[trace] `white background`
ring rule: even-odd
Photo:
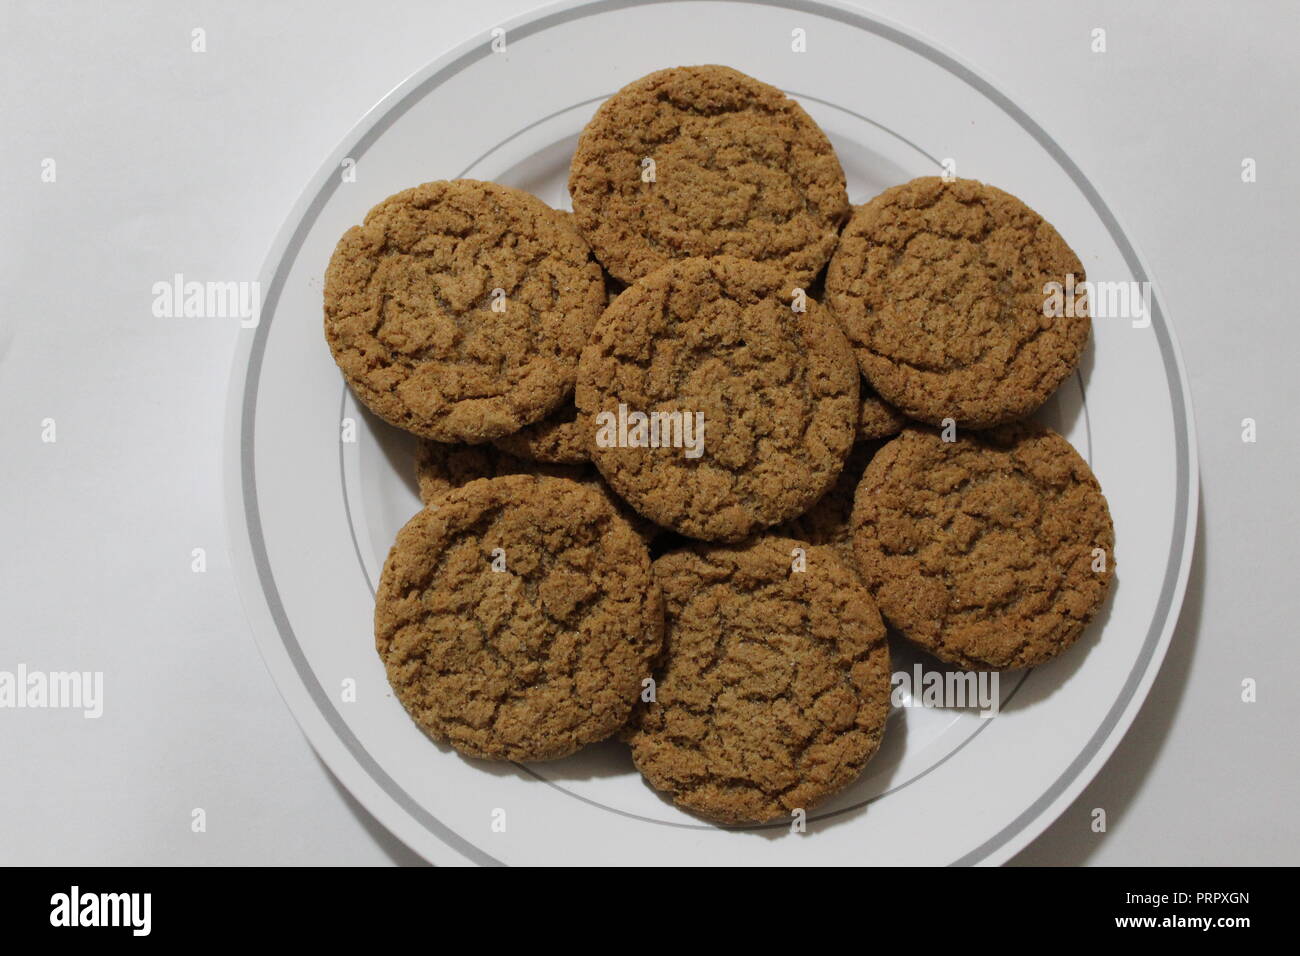
[[[0,863],[418,863],[345,793],[308,747],[259,659],[234,586],[224,535],[222,442],[227,384],[238,328],[234,320],[153,318],[151,285],[180,271],[190,280],[255,280],[273,236],[310,175],[361,115],[403,78],[462,41],[537,5],[527,0],[432,2],[41,3],[0,0],[0,573],[0,669],[103,670],[106,712],[97,722],[66,711],[0,710]],[[1300,605],[1296,446],[1292,431],[1300,340],[1291,285],[1297,271],[1297,181],[1300,6],[1288,3],[986,3],[881,1],[861,4],[970,61],[1061,142],[1116,212],[1159,282],[1190,372],[1201,452],[1201,531],[1181,623],[1150,698],[1114,756],[1073,806],[1015,862],[1062,864],[1300,863],[1297,633]],[[1240,182],[1242,157],[1258,160],[1258,183]],[[1241,703],[1241,680],[1258,680],[1259,702]],[[1108,52],[1090,52],[1092,28],[1107,29]],[[1258,420],[1258,443],[1240,441],[1244,417]],[[1092,808],[1107,809],[1108,832],[1090,831]],[[190,52],[192,28],[206,29],[207,53]],[[193,548],[207,549],[207,573],[191,573]],[[207,811],[207,833],[190,832],[193,808]],[[44,418],[56,419],[57,443],[40,441]],[[57,182],[41,183],[43,159],[57,161]]]

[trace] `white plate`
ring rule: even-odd
[[[412,848],[437,863],[538,863],[930,864],[1003,862],[1067,807],[1108,756],[1136,713],[1161,662],[1181,604],[1195,530],[1196,462],[1187,386],[1172,330],[1155,294],[1150,328],[1136,328],[1126,319],[1099,319],[1082,368],[1039,416],[1066,434],[1092,464],[1107,494],[1117,530],[1117,585],[1099,619],[1069,654],[1032,672],[1006,675],[1001,715],[985,721],[970,712],[908,709],[893,714],[882,751],[855,786],[812,813],[807,834],[788,834],[784,826],[737,831],[711,827],[679,811],[641,782],[621,745],[608,741],[564,761],[523,767],[469,761],[428,741],[391,694],[372,642],[373,587],[396,529],[416,510],[410,440],[365,414],[347,392],[322,338],[321,277],[336,240],[376,202],[420,181],[466,176],[511,183],[567,208],[566,172],[577,135],[601,99],[636,77],[668,65],[725,63],[787,90],[822,124],[840,153],[855,203],[956,158],[956,172],[1010,189],[1055,224],[1080,256],[1091,280],[1150,281],[1147,270],[1099,194],[1047,133],[971,68],[900,29],[838,6],[807,2],[606,3],[562,5],[505,26],[506,52],[493,52],[489,35],[463,46],[400,85],[361,121],[303,194],[275,242],[262,276],[261,324],[246,330],[232,378],[227,441],[229,522],[241,589],[261,651],[284,697],[322,759],[368,809]],[[356,442],[340,441],[343,419],[356,420]],[[794,30],[805,30],[807,53],[792,51]],[[344,181],[345,160],[355,161],[355,182]]]

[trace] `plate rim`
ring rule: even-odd
[[[467,56],[487,46],[482,35],[472,36],[399,82],[357,120],[302,190],[271,243],[258,276],[265,294],[257,323],[239,337],[230,372],[223,457],[227,536],[237,590],[258,650],[291,714],[325,764],[387,829],[431,863],[421,832],[431,835],[461,862],[503,865],[439,821],[397,785],[355,739],[344,740],[338,722],[304,678],[286,643],[287,618],[277,596],[268,595],[266,583],[275,588],[261,536],[254,468],[254,419],[263,345],[279,293],[276,284],[291,244],[302,233],[312,207],[329,199],[328,187],[346,157],[402,114],[395,107],[441,74],[468,65]],[[1151,625],[1137,659],[1112,706],[1086,744],[1060,775],[1005,827],[949,865],[998,864],[1006,861],[1044,831],[1093,779],[1130,728],[1159,671],[1180,617],[1194,553],[1199,516],[1199,474],[1194,412],[1186,367],[1174,328],[1165,315],[1160,288],[1118,217],[1085,175],[1042,126],[982,74],[954,52],[886,18],[836,0],[718,0],[723,4],[744,4],[787,9],[835,20],[877,35],[937,64],[987,98],[1029,134],[1069,176],[1100,220],[1136,279],[1151,284],[1151,318],[1170,390],[1175,427],[1176,497],[1171,551]],[[569,21],[626,8],[678,3],[682,0],[563,0],[501,22],[507,33],[526,36]]]

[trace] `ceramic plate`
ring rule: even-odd
[[[738,830],[713,827],[679,810],[643,783],[621,744],[606,741],[563,761],[526,766],[468,761],[426,739],[393,697],[372,643],[373,594],[382,562],[398,529],[416,509],[412,440],[368,415],[345,389],[322,335],[322,275],[336,240],[378,200],[419,182],[468,176],[514,185],[567,209],[566,172],[578,135],[602,99],[642,74],[676,64],[728,64],[787,91],[822,125],[840,154],[854,203],[914,177],[950,171],[1007,188],[1051,221],[1081,257],[1089,277],[1117,289],[1152,289],[1150,276],[1111,209],[1050,134],[967,64],[896,27],[835,5],[795,2],[606,2],[551,7],[459,48],[407,80],[364,117],[309,185],[276,240],[263,272],[261,321],[245,330],[232,378],[227,443],[229,524],[242,594],[265,661],[310,741],[340,780],[397,836],[432,862],[494,864],[958,864],[1003,862],[1064,809],[1104,762],[1135,715],[1161,662],[1181,604],[1195,530],[1196,461],[1186,381],[1170,322],[1153,290],[1145,314],[1131,305],[1094,320],[1094,339],[1079,369],[1038,416],[1065,434],[1091,463],[1108,497],[1117,532],[1117,584],[1098,619],[1068,654],[1034,671],[1002,674],[999,712],[985,719],[972,709],[896,708],[881,750],[855,785],[810,813],[806,833],[792,835],[787,824]],[[896,644],[896,671],[921,660]]]

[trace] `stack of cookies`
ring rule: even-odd
[[[879,747],[891,705],[887,625],[950,666],[985,669],[1034,667],[1072,645],[1104,599],[1113,573],[1113,527],[1096,478],[1066,439],[1027,419],[1075,369],[1090,333],[1086,310],[1045,314],[1045,288],[1085,278],[1081,263],[1053,227],[1012,195],[973,180],[916,179],[851,208],[836,151],[813,119],[781,91],[724,66],[667,69],[631,83],[601,106],[582,134],[570,171],[571,214],[510,187],[468,180],[427,183],[385,199],[340,240],[325,277],[325,334],[352,390],[378,417],[423,439],[416,465],[424,508],[401,530],[385,565],[376,602],[375,641],[397,697],[423,730],[469,757],[530,761],[557,758],[617,733],[645,778],[687,810],[724,824],[751,824],[785,818],[853,782]]]

